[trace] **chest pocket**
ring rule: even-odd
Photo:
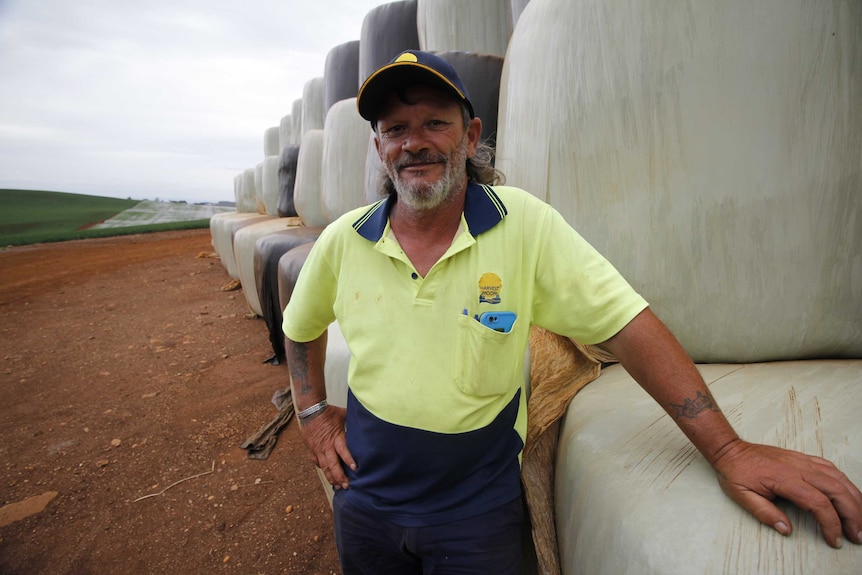
[[[523,339],[516,330],[518,319],[509,333],[498,332],[483,325],[471,316],[461,315],[458,319],[457,347],[455,357],[455,369],[457,386],[466,394],[477,396],[497,396],[506,393],[513,393],[521,380],[521,371],[518,367],[524,356]]]

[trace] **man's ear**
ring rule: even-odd
[[[474,157],[482,132],[482,123],[480,118],[472,118],[466,129],[467,141],[467,157]]]
[[[380,142],[376,132],[375,130],[374,134],[373,139],[376,151],[381,161],[383,161],[383,158],[382,153],[380,147]]]

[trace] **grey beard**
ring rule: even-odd
[[[412,183],[404,183],[398,177],[397,167],[387,164],[385,167],[388,174],[398,195],[399,202],[403,202],[404,206],[413,211],[424,211],[433,209],[438,207],[454,193],[463,182],[466,175],[466,162],[467,158],[466,137],[452,156],[447,160],[444,172],[440,179],[432,184]]]

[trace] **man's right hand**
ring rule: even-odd
[[[304,440],[309,449],[309,460],[322,470],[327,480],[336,490],[349,488],[349,481],[344,471],[342,462],[354,470],[358,467],[347,447],[345,429],[346,409],[330,405],[327,408],[302,422],[300,426]]]

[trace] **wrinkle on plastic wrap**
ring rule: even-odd
[[[357,90],[368,76],[403,51],[410,49],[419,49],[419,41],[417,29],[417,0],[408,0],[380,5],[368,12],[363,21],[360,38],[359,65],[359,81]]]
[[[359,49],[360,43],[358,39],[335,46],[328,52],[325,63],[324,80],[324,104],[326,112],[337,102],[342,100],[357,97],[359,85]]]
[[[298,216],[294,203],[294,194],[298,164],[299,146],[284,146],[281,151],[279,158],[278,169],[278,180],[279,190],[277,212],[278,217],[294,217]]]
[[[279,286],[279,261],[283,255],[300,245],[315,241],[322,231],[322,227],[312,228],[301,226],[276,232],[259,238],[256,243],[254,254],[254,271],[262,315],[267,327],[274,355],[270,361],[275,364],[283,362],[285,357],[284,335],[282,330],[283,308],[280,303]]]

